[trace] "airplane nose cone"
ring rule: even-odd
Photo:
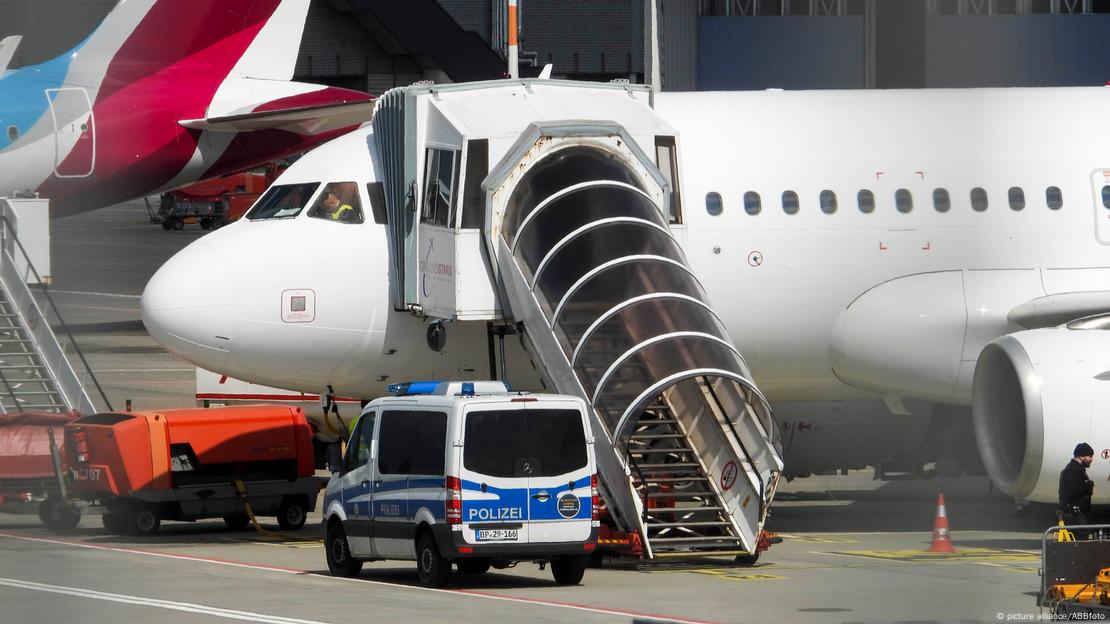
[[[143,322],[151,336],[171,352],[201,367],[219,370],[227,361],[231,345],[234,322],[234,295],[232,266],[210,245],[200,240],[189,245],[167,261],[148,282],[141,299],[141,309]]]

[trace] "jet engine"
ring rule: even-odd
[[[1079,320],[1060,327],[1022,331],[1004,336],[988,344],[981,352],[975,370],[973,385],[973,417],[976,439],[985,468],[997,487],[1014,498],[1039,502],[1057,502],[1058,475],[1070,458],[1077,443],[1087,441],[1096,449],[1096,458],[1088,473],[1096,485],[1094,503],[1110,503],[1110,486],[1105,485],[1110,463],[1110,411],[1110,330],[1110,315]]]

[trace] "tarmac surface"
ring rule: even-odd
[[[41,527],[36,516],[0,513],[0,621],[7,622],[299,622],[625,622],[995,622],[1036,620],[1040,534],[1055,521],[1051,509],[1036,507],[1020,513],[982,477],[884,482],[872,481],[870,472],[857,471],[844,476],[803,478],[781,486],[767,527],[785,537],[751,568],[735,567],[728,558],[673,559],[655,563],[608,561],[600,568],[588,570],[581,586],[556,586],[549,572],[529,563],[476,576],[454,575],[447,590],[418,588],[414,564],[407,562],[370,562],[356,580],[328,577],[322,549],[319,508],[296,536],[273,538],[251,531],[231,532],[219,520],[194,523],[165,522],[156,537],[123,537],[106,534],[96,510],[86,508],[80,525],[71,532],[55,533]],[[161,261],[204,233],[196,226],[168,232],[150,223],[141,201],[53,222],[53,295],[115,408],[131,398],[136,409],[193,406],[193,367],[164,352],[141,328],[138,294]],[[956,554],[928,554],[938,493],[944,493]]]

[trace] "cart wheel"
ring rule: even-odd
[[[280,527],[286,530],[297,530],[303,527],[307,519],[307,513],[306,506],[301,500],[286,498],[282,503],[277,514],[277,520]]]
[[[200,221],[200,226],[202,230],[208,230],[212,228],[213,223],[211,218],[202,218]]]
[[[172,222],[172,230],[183,230],[185,225],[184,221],[182,219],[178,219],[174,218]]]
[[[760,556],[758,552],[751,554],[745,554],[737,555],[733,562],[742,567],[751,567],[756,564]]]
[[[128,523],[131,530],[140,535],[151,535],[156,534],[160,526],[160,518],[155,508],[147,506],[142,506],[133,509],[129,512]]]
[[[239,531],[243,530],[251,524],[250,516],[242,515],[232,515],[228,516],[224,516],[223,520],[231,531]]]
[[[161,223],[162,229],[168,231],[172,229],[175,221],[171,218],[165,218]]]
[[[49,498],[40,504],[39,511],[40,518],[47,527],[56,530],[71,530],[77,526],[81,517],[80,509],[72,501],[62,500],[55,498]]]
[[[101,518],[103,526],[110,533],[119,535],[127,532],[127,519],[125,514],[117,513],[104,513]]]

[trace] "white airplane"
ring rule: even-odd
[[[121,0],[94,32],[69,51],[44,63],[8,70],[8,65],[22,37],[12,36],[0,40],[0,195],[33,193],[51,200],[51,216],[57,218],[239,171],[302,152],[353,129],[368,118],[372,105],[368,94],[332,87],[291,81],[310,0]]]
[[[1081,440],[1095,446],[1094,481],[1110,470],[1110,390],[1110,331],[1110,286],[1110,133],[1101,119],[1110,107],[1110,90],[1098,88],[692,93],[649,93],[632,86],[524,80],[411,88],[380,100],[374,121],[317,149],[290,168],[242,221],[199,239],[167,262],[149,282],[142,301],[144,323],[159,343],[198,366],[274,387],[365,397],[381,395],[388,383],[410,379],[462,379],[504,375],[517,388],[561,383],[546,361],[544,341],[563,346],[573,363],[575,344],[541,337],[541,325],[569,301],[531,285],[543,318],[521,307],[517,277],[501,262],[522,225],[506,221],[505,181],[522,184],[544,142],[591,135],[600,151],[630,149],[655,164],[627,178],[671,218],[666,228],[775,412],[789,475],[878,463],[891,456],[944,462],[955,454],[920,446],[976,447],[995,485],[1018,500],[1056,502],[1057,475]],[[506,365],[496,365],[486,320],[524,321],[529,352],[509,339]],[[532,181],[521,201],[544,206],[573,195],[574,175],[561,186]],[[572,250],[584,264],[608,253],[631,253],[620,236]],[[583,287],[582,268],[566,263],[543,277],[562,281],[555,294]],[[329,191],[359,214],[350,222],[330,218],[323,205]],[[628,322],[650,337],[668,318],[658,310]],[[1110,488],[1097,487],[1095,503],[1110,503]],[[582,205],[601,210],[607,201],[587,197]],[[638,256],[667,256],[668,252],[643,249]]]

